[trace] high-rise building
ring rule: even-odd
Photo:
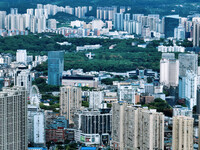
[[[197,89],[197,106],[196,111],[197,109],[197,114],[199,114],[200,116],[200,86],[198,86]]]
[[[5,23],[6,11],[0,11],[0,29],[5,29]]]
[[[112,140],[113,148],[116,149],[122,150],[127,149],[132,149],[153,150],[157,149],[162,150],[164,149],[164,115],[161,113],[156,112],[156,110],[150,110],[143,108],[137,108],[127,104],[128,103],[121,102],[117,103],[113,103],[112,110]]]
[[[11,8],[10,10],[10,14],[14,15],[13,14],[15,15],[18,14],[18,8]]]
[[[172,149],[175,150],[193,150],[193,127],[194,119],[190,117],[182,116],[176,116],[174,117],[173,118],[173,126],[172,143]]]
[[[123,13],[115,13],[114,16],[114,28],[117,30],[121,30],[121,32],[124,28],[124,24]]]
[[[165,38],[172,37],[174,37],[174,29],[178,27],[179,26],[179,22],[180,18],[178,15],[172,15],[170,16],[165,16],[164,19],[164,30]]]
[[[68,119],[69,120],[69,124],[73,123],[73,120],[75,112],[80,109],[82,100],[81,97],[81,89],[80,87],[64,86],[66,87],[61,87],[60,90],[60,114],[61,116],[65,116],[67,120]]]
[[[200,26],[199,22],[193,22],[193,47],[199,47],[200,37]]]
[[[199,120],[198,125],[198,137],[200,137],[200,117],[199,115],[198,120]],[[198,138],[198,147],[200,147],[200,138]]]
[[[48,84],[51,85],[61,85],[62,73],[64,69],[64,51],[52,51],[48,52]]]
[[[98,110],[92,110],[90,111],[86,110],[77,112],[75,116],[75,129],[77,129],[77,132],[75,132],[75,140],[79,142],[83,143],[87,145],[110,145],[110,141],[112,121],[112,114],[110,110],[111,109],[102,109]],[[82,140],[85,139],[87,140]]]
[[[186,74],[186,70],[191,70],[196,74],[197,74],[198,66],[198,55],[196,54],[179,54],[178,58],[179,60],[179,76],[185,76]]]
[[[0,144],[0,149],[3,150],[26,150],[28,149],[27,128],[27,93],[24,87],[13,87],[11,88],[4,88],[0,93]]]
[[[26,91],[27,89],[28,94],[30,94],[31,87],[32,85],[32,81],[30,71],[29,69],[17,69],[15,73],[14,84],[15,86],[24,87],[25,87]]]
[[[48,27],[49,29],[53,29],[53,30],[57,29],[57,21],[54,19],[49,19],[48,22]]]
[[[178,27],[174,29],[174,38],[176,38],[178,40],[184,40],[185,38],[185,28],[181,25],[178,26]]]
[[[32,105],[28,105],[28,142],[34,146],[37,147],[41,147],[45,146],[45,120],[44,111],[40,109],[36,106]]]
[[[90,91],[89,94],[89,108],[95,109],[99,109],[104,99],[104,92],[102,91]]]
[[[186,72],[186,76],[184,77],[179,77],[179,98],[183,98],[186,100],[186,104],[192,111],[193,107],[197,104],[197,75],[191,70],[187,70]]]
[[[179,77],[179,61],[175,59],[161,59],[160,62],[160,83],[167,86],[176,86],[178,85]]]
[[[27,64],[27,51],[25,50],[17,50],[16,55],[16,60],[17,62]]]

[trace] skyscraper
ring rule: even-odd
[[[175,59],[161,59],[160,62],[160,83],[167,86],[176,86],[178,85],[179,75],[179,61]]]
[[[61,85],[62,73],[64,69],[64,51],[52,51],[48,52],[48,84],[51,85]]]
[[[24,87],[14,87],[12,88],[4,88],[0,93],[0,144],[0,149],[3,150],[26,150],[28,149],[27,130],[27,93]]]
[[[174,37],[174,29],[178,27],[179,26],[179,22],[180,18],[178,15],[172,15],[170,16],[165,16],[164,19],[164,30],[165,38],[172,37]]]
[[[124,28],[124,24],[123,13],[115,13],[114,16],[114,28],[117,30],[121,30],[121,32]]]
[[[193,22],[193,47],[199,47],[200,35],[200,26],[199,22]]]
[[[173,118],[173,126],[172,143],[172,149],[175,150],[193,150],[193,127],[194,119],[190,117],[182,116],[176,116],[174,117]]]
[[[128,103],[121,102],[117,103],[114,103],[112,109],[112,142],[115,150],[116,149],[121,149],[119,150],[130,149],[153,150],[157,149],[159,150],[164,149],[164,115],[161,113],[156,112],[156,110],[150,110],[142,108],[137,108],[127,104]]]
[[[37,147],[38,146],[45,146],[45,118],[44,111],[40,109],[36,106],[32,105],[28,105],[28,141],[33,145]]]
[[[191,70],[196,74],[197,74],[198,62],[198,55],[196,54],[179,54],[178,58],[179,60],[179,76],[185,76],[186,74],[186,70]]]
[[[81,105],[81,100],[82,102],[81,95],[81,89],[80,87],[64,86],[66,87],[61,87],[60,90],[60,114],[61,116],[65,116],[67,120],[68,119],[69,120],[69,124],[73,123],[73,118],[76,111],[80,109]]]
[[[5,29],[5,23],[6,11],[0,11],[0,29]]]
[[[197,104],[197,75],[191,70],[187,70],[186,72],[186,76],[184,77],[179,77],[179,98],[183,98],[186,99],[186,104],[192,111],[193,107]]]

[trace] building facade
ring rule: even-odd
[[[99,109],[101,105],[104,100],[104,92],[102,91],[90,91],[89,94],[89,108],[95,109]]]
[[[173,126],[172,143],[172,149],[175,150],[193,150],[193,127],[194,119],[190,117],[182,116],[175,116],[177,117],[173,117]]]
[[[61,116],[65,116],[67,120],[68,119],[69,120],[69,124],[73,123],[74,122],[73,120],[75,112],[80,109],[81,105],[81,100],[82,102],[81,95],[81,89],[80,87],[64,86],[66,87],[61,87],[60,90],[60,114]]]
[[[186,70],[191,70],[196,74],[197,74],[198,68],[198,55],[196,54],[180,54],[178,55],[179,63],[179,76],[185,76],[186,74]]]
[[[3,150],[26,150],[28,149],[27,128],[27,93],[24,87],[14,87],[12,88],[4,88],[0,93],[0,123],[0,149]]]
[[[62,75],[64,68],[64,51],[52,51],[48,52],[48,84],[51,85],[61,85]]]
[[[167,86],[176,86],[178,85],[179,77],[179,61],[175,59],[161,59],[160,62],[160,83]]]
[[[150,110],[142,108],[137,108],[127,104],[128,103],[121,102],[117,103],[114,103],[112,108],[112,141],[113,149],[120,150],[138,149],[142,149],[146,150],[147,149],[151,150],[158,149],[164,149],[164,115],[161,113],[159,113],[154,110]]]

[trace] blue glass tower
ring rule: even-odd
[[[177,15],[173,15],[169,16],[165,16],[164,19],[164,30],[165,38],[172,37],[174,37],[174,29],[178,27],[179,25],[180,17]]]
[[[64,69],[64,51],[52,51],[48,52],[48,84],[51,85],[59,85],[57,86],[61,85],[62,73]]]

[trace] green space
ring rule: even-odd
[[[44,103],[40,103],[40,108],[46,110],[53,110],[55,112],[60,112],[56,109],[59,108],[59,96],[55,96],[51,94],[48,94],[53,91],[57,91],[61,90],[58,88],[60,88],[59,86],[55,86],[49,85],[46,83],[46,79],[40,78],[38,78],[34,80],[32,84],[35,85],[37,85],[41,94],[42,94],[42,99],[45,100],[49,100],[49,106],[44,105]]]
[[[148,44],[146,48],[140,48],[136,46],[132,46],[132,42],[140,44],[144,43],[144,41],[137,39],[114,39],[84,38],[65,38],[64,36],[51,33],[45,34],[39,34],[35,35],[31,34],[27,36],[22,36],[4,37],[6,38],[0,37],[0,53],[10,53],[15,55],[17,49],[26,49],[29,55],[47,55],[48,51],[61,50],[65,50],[64,62],[65,60],[64,67],[65,70],[82,68],[85,71],[107,71],[124,72],[136,69],[152,69],[159,72],[159,62],[161,57],[161,53],[157,51],[156,47],[161,43],[164,43],[164,45],[169,45],[170,41],[166,42],[163,40],[157,41],[153,41]],[[84,55],[89,52],[89,51],[84,51],[76,52],[76,46],[91,45],[98,44],[103,45],[100,49],[90,51],[96,55],[90,60]],[[42,72],[47,76],[47,61],[33,69],[37,71]],[[180,45],[187,46],[191,46],[191,42],[187,41],[179,42]],[[70,45],[60,45],[56,42],[66,42],[73,43]],[[114,44],[117,44],[113,49],[109,49],[109,45],[110,46]]]
[[[166,116],[172,116],[172,111],[173,111],[171,107],[166,101],[159,98],[158,98],[154,100],[155,101],[148,104],[144,104],[141,106],[145,107],[145,106],[149,108],[150,109],[155,109],[159,112],[163,112]]]

